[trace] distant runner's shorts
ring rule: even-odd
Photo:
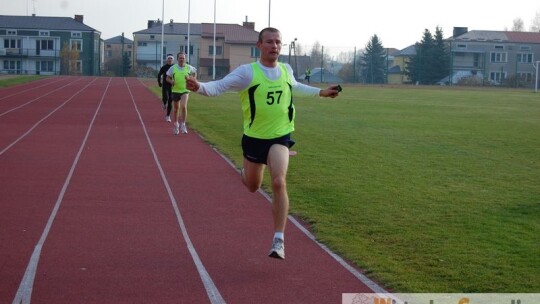
[[[290,133],[281,137],[276,138],[272,139],[261,139],[250,137],[244,134],[242,138],[242,143],[243,155],[246,159],[252,162],[257,163],[267,164],[267,159],[269,151],[272,145],[279,144],[290,148],[296,143],[290,139]]]
[[[181,93],[177,93],[173,92],[172,95],[172,100],[176,102],[179,101],[180,101],[181,97],[185,94],[188,94],[188,92]]]

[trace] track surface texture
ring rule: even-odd
[[[64,77],[58,76],[0,90],[0,303],[341,303],[342,293],[383,292],[385,291],[316,241],[294,218],[290,217],[286,237],[287,260],[268,258],[272,235],[271,202],[263,192],[251,193],[245,189],[235,168],[192,130],[187,134],[172,135],[172,125],[165,122],[160,100],[139,80],[134,78]]]

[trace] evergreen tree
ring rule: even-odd
[[[375,84],[379,84],[386,83],[386,52],[382,44],[377,35],[374,35],[368,43],[364,52],[363,64],[363,69],[362,73],[364,77],[365,83]]]
[[[410,78],[413,83],[426,84],[435,84],[443,78],[448,76],[450,67],[449,68],[450,60],[449,51],[444,41],[442,29],[437,26],[435,38],[433,37],[430,31],[426,29],[423,36],[422,41],[415,45],[416,51],[416,55],[412,56],[406,66],[405,70],[405,74]]]
[[[128,53],[124,53],[122,59],[122,76],[128,76],[131,69],[132,68],[130,60],[128,55],[126,54]]]
[[[435,43],[433,51],[432,50],[433,62],[431,68],[434,69],[432,73],[433,77],[430,81],[430,83],[436,83],[445,77],[449,76],[450,70],[450,51],[446,44],[444,40],[442,28],[437,27],[435,37]]]

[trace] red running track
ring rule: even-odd
[[[294,218],[289,217],[287,236],[287,259],[282,261],[267,257],[272,235],[271,204],[264,193],[250,193],[244,187],[235,168],[195,133],[173,136],[170,125],[165,122],[158,98],[139,80],[130,78],[55,77],[0,90],[0,303],[341,303],[342,293],[386,292],[316,241]]]

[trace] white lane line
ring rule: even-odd
[[[0,117],[1,117],[9,113],[24,107],[32,103],[37,100],[42,98],[53,93],[62,89],[73,84],[82,79],[79,79],[71,83],[69,83],[61,87],[35,98],[27,102],[9,110],[2,113],[0,113]]]
[[[32,292],[35,276],[41,253],[42,248],[44,244],[52,226],[72,177],[74,171],[77,165],[93,126],[95,120],[100,109],[112,79],[111,77],[90,123],[87,131],[64,183],[54,207],[39,241],[38,242],[33,252],[18,290],[12,303],[15,304],[29,304],[31,300]]]
[[[48,82],[39,86],[33,87],[28,89],[22,88],[23,90],[13,94],[1,97],[0,100],[6,99],[7,98],[25,93],[29,91],[35,90],[49,85],[54,84],[61,81],[66,78],[60,78],[54,81]],[[42,80],[34,81],[29,84],[22,84],[19,86],[27,86],[33,84],[40,83],[45,81],[49,79],[46,79]]]
[[[96,78],[93,80],[84,87],[69,98],[44,117],[35,123],[32,127],[13,142],[6,147],[2,150],[0,152],[0,156],[25,137],[40,124],[54,113],[61,108],[79,94],[83,91],[95,81],[99,78]],[[56,90],[58,90],[65,87],[65,86],[62,87]]]
[[[130,94],[144,132],[156,163],[170,199],[171,203],[176,215],[178,223],[190,253],[198,271],[211,303],[216,304],[226,303],[204,266],[196,251],[192,242],[191,241],[179,209],[178,204],[173,194],[170,186],[161,165],[149,135],[130,88],[125,78],[124,78]]]
[[[288,219],[309,238],[314,242],[324,251],[328,254],[342,266],[364,284],[370,288],[373,292],[381,294],[388,294],[389,292],[367,277],[361,273],[356,269],[349,264],[342,258],[338,255],[333,252],[325,245],[319,242],[314,235],[303,226],[293,217],[289,214]],[[217,150],[218,149],[213,148],[215,152],[223,158],[233,169],[237,170],[235,165],[224,155]],[[257,191],[271,203],[272,199],[268,194],[261,189]],[[199,136],[205,141],[206,141],[200,134]]]

